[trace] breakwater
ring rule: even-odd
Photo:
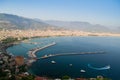
[[[81,55],[90,54],[104,54],[106,52],[104,51],[98,51],[94,52],[87,52],[75,53],[65,53],[53,54],[45,55],[39,58],[36,59],[44,59],[53,57],[62,56],[77,55]]]
[[[54,42],[52,43],[47,45],[43,47],[39,47],[29,50],[28,55],[28,56],[32,58],[34,58],[38,57],[34,54],[37,52],[44,49],[54,45],[57,43]]]

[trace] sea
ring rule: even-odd
[[[24,58],[28,58],[28,54],[27,54],[29,50],[38,47],[43,47],[54,42],[57,44],[41,50],[36,53],[36,55],[38,58],[45,55],[54,54],[73,53],[90,52],[103,51],[106,53],[104,54],[93,54],[75,55],[59,56],[47,58],[45,59],[40,59],[33,63],[32,64],[29,69],[29,71],[33,74],[40,76],[44,76],[54,78],[60,78],[66,75],[71,77],[72,78],[86,77],[87,78],[93,78],[99,75],[109,78],[113,80],[120,80],[120,37],[115,37],[105,36],[99,37],[101,36],[66,36],[62,37],[49,37],[33,38],[25,42],[21,42],[17,45],[12,46],[8,48],[7,49],[8,52],[11,53],[16,56],[20,55],[26,57]],[[109,66],[108,70],[104,67]],[[53,65],[52,61],[56,62]],[[88,65],[92,66],[92,68],[88,66]],[[104,68],[106,69],[103,69]]]

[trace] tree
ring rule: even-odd
[[[70,77],[66,75],[62,77],[62,80],[70,79]]]
[[[24,77],[23,76],[21,80],[34,80],[35,77],[33,75],[29,75],[29,76]]]

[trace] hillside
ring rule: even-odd
[[[48,24],[53,25],[54,25],[59,27],[68,29],[73,30],[78,30],[92,32],[114,32],[116,31],[112,30],[105,26],[98,24],[96,24],[94,25],[88,22],[72,21],[58,21],[50,20],[45,22]]]
[[[111,29],[105,26],[98,24],[92,24],[88,22],[74,21],[58,21],[54,20],[44,21],[40,19],[34,18],[36,19],[32,19],[19,16],[11,14],[0,13],[0,29],[21,29],[25,30],[30,29],[38,29],[42,30],[51,29],[57,30],[55,29],[60,30],[60,29],[65,30],[77,30],[81,31],[94,32],[107,32],[120,33],[120,28],[115,29]]]
[[[0,28],[11,29],[49,29],[47,28],[52,29],[54,28],[54,26],[47,24],[46,23],[31,19],[22,17],[20,16],[9,14],[0,13]]]

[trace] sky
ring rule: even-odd
[[[25,17],[32,18],[36,18],[44,20],[53,20],[70,21],[78,21],[89,22],[93,24],[99,24],[109,26],[114,26],[112,27],[119,26],[120,26],[120,0],[0,0],[0,13],[4,13],[13,14]]]

